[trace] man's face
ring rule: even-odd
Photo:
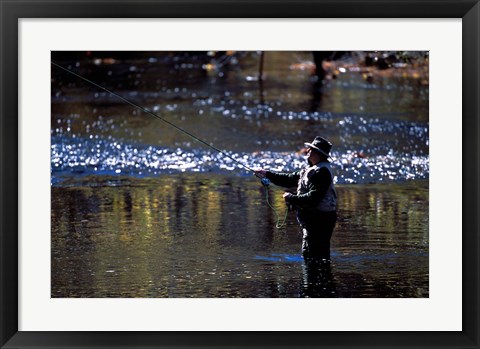
[[[307,150],[307,154],[308,158],[307,159],[313,164],[317,163],[319,159],[319,157],[318,153],[311,148],[308,148]]]
[[[307,154],[308,160],[311,160],[313,152],[312,148],[309,147],[307,150]]]

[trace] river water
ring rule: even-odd
[[[204,53],[122,52],[54,52],[51,57],[59,64],[107,88],[154,113],[157,117],[145,113],[114,96],[52,65],[51,167],[52,221],[52,297],[428,297],[429,270],[428,265],[428,189],[429,167],[428,142],[428,67],[399,64],[388,70],[363,67],[360,53],[347,54],[324,66],[336,77],[319,84],[311,79],[311,52],[265,52],[263,82],[258,80],[259,52],[222,53],[215,56]],[[275,226],[286,217],[281,188],[272,186],[267,190],[246,168],[262,167],[277,171],[292,171],[305,165],[302,143],[322,134],[333,142],[332,155],[339,199],[339,219],[332,240],[332,262],[319,261],[306,264],[300,254],[301,237],[294,213],[288,212],[284,227]],[[225,152],[227,157],[196,141],[163,122],[161,118],[173,123]],[[267,193],[274,210],[267,205]]]

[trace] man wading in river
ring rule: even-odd
[[[321,137],[316,137],[312,143],[306,143],[309,166],[299,171],[291,173],[275,173],[262,169],[256,170],[255,174],[261,178],[266,178],[277,185],[289,188],[297,186],[297,191],[296,195],[285,191],[283,196],[287,204],[297,209],[297,218],[302,228],[303,236],[302,253],[305,258],[315,258],[330,259],[330,241],[337,218],[336,210],[337,202],[336,192],[334,187],[332,171],[328,160],[332,144],[327,140]]]

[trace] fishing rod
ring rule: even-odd
[[[191,133],[178,126],[157,114],[145,108],[140,105],[135,103],[112,91],[76,73],[71,70],[64,67],[52,61],[51,60],[51,64],[81,79],[115,96],[130,105],[141,110],[146,113],[157,118],[166,123],[172,127],[185,134],[202,144],[207,146],[221,154],[237,163],[249,171],[253,172],[257,178],[264,179],[256,173],[253,169],[245,165],[226,153],[220,149],[205,141],[197,137]],[[267,184],[262,181],[263,185]]]
[[[274,207],[270,203],[268,197],[268,188],[271,183],[268,178],[258,175],[253,169],[239,161],[220,149],[205,141],[197,137],[191,133],[178,126],[157,114],[140,105],[135,103],[124,97],[96,83],[95,82],[60,65],[53,61],[50,61],[52,65],[75,76],[120,99],[126,103],[144,112],[145,113],[157,118],[200,143],[207,146],[226,157],[232,160],[247,170],[253,173],[256,177],[260,179],[262,184],[266,187],[267,191],[266,197],[267,203],[275,213],[277,217],[277,223],[276,227],[278,228],[282,227],[286,220],[288,211],[288,206],[286,213],[285,218],[282,224],[279,225],[280,217]]]

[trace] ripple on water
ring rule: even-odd
[[[157,147],[137,144],[130,144],[100,137],[88,138],[68,138],[55,135],[52,139],[51,152],[51,163],[52,177],[61,176],[71,176],[96,174],[137,176],[144,177],[188,171],[199,172],[235,172],[241,175],[251,174],[244,166],[251,168],[261,167],[280,172],[288,172],[298,170],[306,165],[305,158],[301,155],[293,153],[267,151],[258,153],[243,153],[225,152],[229,157],[208,149],[189,149]],[[366,155],[355,150],[347,149],[342,152],[337,151],[332,153],[334,170],[336,174],[336,182],[341,184],[420,179],[428,179],[429,173],[429,158],[426,154],[418,156],[403,152],[377,147],[374,155]]]

